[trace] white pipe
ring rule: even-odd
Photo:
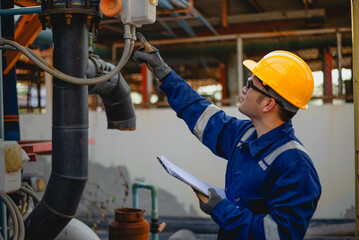
[[[243,87],[243,64],[242,66],[243,58],[243,42],[242,38],[237,38],[236,44],[237,48],[237,58],[238,80],[238,93],[239,97],[241,95],[241,91]]]
[[[343,87],[342,70],[342,34],[339,32],[336,33],[337,39],[337,60],[338,76],[339,96],[343,94]]]
[[[332,28],[327,29],[305,30],[274,32],[251,33],[245,34],[237,34],[225,35],[215,36],[201,37],[189,38],[177,39],[155,40],[151,40],[151,45],[155,46],[164,45],[170,45],[186,43],[203,42],[221,41],[228,40],[235,40],[239,38],[246,39],[259,38],[263,38],[283,36],[298,36],[305,35],[326,34],[340,32],[350,32],[352,28],[337,28],[339,29]],[[114,43],[112,49],[113,54],[115,49],[124,47],[124,43]],[[136,42],[135,46],[140,46],[140,43]]]

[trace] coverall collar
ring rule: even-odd
[[[253,140],[252,136],[247,140],[251,141],[249,143],[249,149],[252,156],[254,157],[260,152],[272,144],[280,138],[284,137],[285,135],[290,134],[293,130],[292,125],[292,121],[289,121],[268,132],[264,134],[258,138]]]

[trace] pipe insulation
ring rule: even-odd
[[[134,108],[131,97],[131,90],[129,86],[126,82],[120,72],[108,81],[94,85],[89,85],[89,94],[98,94],[101,98],[104,105],[108,123],[108,129],[131,130],[136,130],[136,118]],[[96,55],[91,55],[89,58],[87,71],[86,76],[89,78],[100,76],[112,70],[115,66],[110,63],[105,62]]]
[[[25,239],[54,239],[69,222],[74,217],[83,193],[88,176],[88,86],[84,85],[77,85],[53,78],[53,109],[52,148],[52,172],[44,195],[41,201],[25,221],[25,226],[26,232]],[[58,14],[51,17],[53,29],[53,37],[54,45],[53,54],[54,58],[53,63],[54,67],[67,74],[84,79],[88,63],[88,29],[85,24],[83,16],[79,14],[73,14],[71,24],[67,25],[66,20],[63,14]]]

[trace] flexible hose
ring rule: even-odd
[[[123,67],[127,62],[130,57],[133,50],[134,44],[135,38],[136,40],[135,33],[135,27],[125,24],[125,35],[124,33],[125,40],[125,46],[120,61],[114,69],[108,73],[102,76],[94,78],[87,79],[74,77],[61,72],[48,64],[44,62],[44,60],[33,51],[29,51],[28,48],[24,47],[17,43],[13,41],[7,39],[1,38],[0,45],[9,45],[15,48],[23,53],[27,57],[43,70],[47,72],[56,78],[73,84],[82,85],[90,85],[99,83],[104,82],[110,79],[118,73]]]
[[[21,214],[17,206],[14,202],[9,196],[5,194],[5,196],[9,201],[12,206],[12,208],[14,211],[16,215],[18,224],[19,226],[19,233],[18,240],[23,240],[25,236],[25,231],[24,222]]]
[[[0,198],[5,204],[10,214],[11,218],[13,222],[13,235],[12,239],[15,240],[17,240],[19,235],[19,225],[17,217],[15,211],[12,206],[12,205],[7,197],[7,195],[5,194],[0,194]]]
[[[33,200],[35,205],[37,205],[40,201],[40,200],[36,194],[34,192],[27,188],[23,186],[22,187],[21,185],[20,190],[31,196]]]
[[[13,222],[13,228],[14,232],[12,238],[14,240],[23,240],[25,236],[25,231],[24,222],[21,214],[17,206],[11,198],[6,194],[0,194],[0,199],[4,202],[6,206],[9,211],[11,218]],[[30,186],[20,186],[20,190],[31,196],[33,200],[35,205],[39,203],[39,199]],[[2,239],[1,237],[0,240]]]

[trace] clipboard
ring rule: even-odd
[[[208,189],[210,188],[214,188],[220,196],[224,199],[226,199],[226,197],[224,189],[213,186],[193,175],[185,170],[179,167],[168,160],[162,155],[159,158],[157,155],[157,159],[158,159],[160,163],[169,174],[183,182],[193,188],[207,197],[209,196],[209,192]],[[198,194],[196,194],[200,197],[203,197]]]

